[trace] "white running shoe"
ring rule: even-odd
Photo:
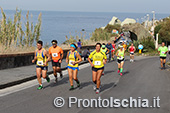
[[[132,59],[130,59],[130,62],[132,62]]]
[[[99,94],[100,90],[98,89],[96,89],[96,94]]]
[[[96,91],[96,86],[93,86],[94,91]]]

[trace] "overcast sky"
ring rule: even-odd
[[[154,10],[157,13],[165,13],[170,14],[170,0],[0,0],[0,7],[1,7],[6,10],[8,9],[13,10],[17,9],[15,8],[17,7],[22,10],[33,10],[58,11],[71,11],[90,12],[128,12],[133,13],[131,12],[138,13],[150,13]]]

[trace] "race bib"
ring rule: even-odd
[[[54,57],[58,57],[58,53],[52,53],[53,58]]]
[[[71,63],[75,61],[69,60],[69,65],[73,65],[72,66],[74,65]]]
[[[165,54],[165,52],[162,52],[162,54]]]
[[[100,66],[101,65],[101,61],[95,61],[94,64],[96,66]]]
[[[43,61],[37,61],[37,65],[42,66],[43,66]]]
[[[119,60],[123,60],[123,57],[119,57]]]

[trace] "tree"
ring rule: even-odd
[[[166,41],[170,41],[170,19],[166,19],[165,21],[161,23],[161,29],[159,30],[159,34],[162,39],[162,40],[168,42]]]

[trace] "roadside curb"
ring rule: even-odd
[[[38,77],[35,75],[33,75],[30,77],[19,80],[14,81],[4,84],[0,85],[0,89],[5,89],[5,88],[17,85],[22,84],[22,83],[30,81],[35,79]],[[88,63],[88,61],[83,61],[83,62],[78,65],[82,65]],[[47,72],[47,74],[52,74],[53,72],[54,71],[51,71]],[[61,71],[68,69],[65,67],[60,69],[63,70]]]

